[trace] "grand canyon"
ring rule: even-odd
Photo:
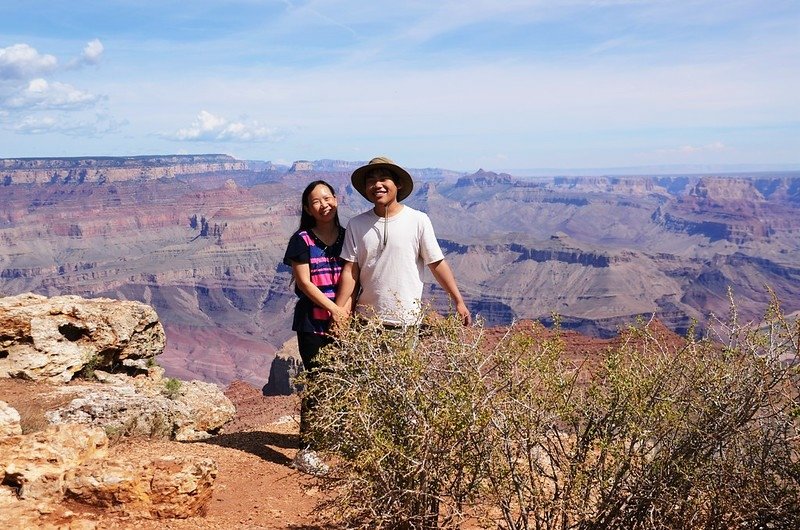
[[[51,296],[65,294],[142,301],[155,308],[167,334],[167,348],[160,361],[170,376],[226,384],[240,379],[259,387],[266,382],[273,357],[291,336],[291,312],[295,301],[288,268],[281,263],[285,245],[298,223],[300,191],[312,180],[324,178],[337,188],[343,222],[370,205],[348,185],[350,172],[364,162],[327,160],[294,162],[291,166],[235,159],[226,155],[174,155],[168,156],[0,159],[0,297],[30,292]],[[694,324],[701,333],[712,318],[728,314],[730,288],[741,319],[759,319],[773,290],[787,314],[800,310],[800,172],[562,177],[529,178],[482,170],[470,174],[439,168],[410,168],[416,187],[406,203],[429,214],[470,309],[491,327],[522,319],[536,319],[608,338],[639,315],[653,314],[675,332],[684,333]],[[430,282],[425,297],[440,314],[448,312],[447,296]]]

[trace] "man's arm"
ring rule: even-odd
[[[354,308],[354,301],[360,273],[360,269],[357,263],[345,261],[340,278],[335,303],[342,308],[348,313],[352,312]]]
[[[471,324],[472,320],[469,311],[464,302],[451,269],[445,260],[442,260],[431,263],[428,266],[438,283],[448,294],[455,305],[456,310],[462,319],[462,323],[466,326]]]

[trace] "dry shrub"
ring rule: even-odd
[[[323,368],[304,384],[317,401],[311,432],[318,448],[333,456],[337,466],[322,481],[332,492],[329,508],[346,527],[419,528],[458,527],[468,515],[486,525],[517,529],[626,528],[800,528],[800,464],[798,460],[798,397],[797,358],[800,353],[800,327],[785,320],[774,296],[762,326],[740,324],[733,304],[729,320],[717,324],[714,339],[689,336],[681,342],[667,340],[645,321],[636,322],[604,356],[600,368],[589,374],[564,361],[564,345],[558,334],[545,339],[512,332],[490,347],[482,341],[481,329],[464,331],[454,319],[437,322],[418,341],[371,323],[344,331],[337,342],[323,353]]]
[[[46,430],[49,424],[45,416],[45,411],[39,403],[27,401],[16,405],[16,409],[20,415],[20,425],[22,434],[29,434]]]
[[[450,320],[436,323],[418,340],[414,332],[387,330],[372,321],[344,330],[335,344],[323,351],[321,368],[310,381],[305,375],[304,388],[317,402],[312,419],[311,437],[315,446],[336,456],[339,463],[324,480],[334,494],[330,510],[350,527],[429,528],[458,525],[467,507],[480,491],[485,459],[472,456],[485,448],[488,431],[488,389],[483,382],[481,367],[486,360],[475,355],[479,351],[475,342],[466,342],[457,324]]]

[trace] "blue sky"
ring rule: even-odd
[[[226,153],[243,159],[286,161],[328,158],[362,160],[384,154],[409,167],[444,167],[454,169],[582,168],[679,165],[774,165],[800,168],[800,12],[798,0],[586,0],[300,1],[121,0],[71,1],[4,0],[0,5],[0,157]]]

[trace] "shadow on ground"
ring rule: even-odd
[[[275,448],[290,449],[298,449],[299,439],[297,434],[290,434],[260,431],[246,431],[219,435],[197,442],[217,445],[223,447],[236,449],[250,453],[272,463],[289,466],[293,461]]]

